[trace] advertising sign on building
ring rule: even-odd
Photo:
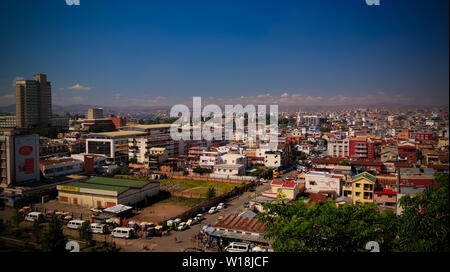
[[[38,162],[38,152],[36,144],[36,137],[33,135],[28,135],[22,136],[15,137],[15,172],[16,182],[21,182],[34,179],[39,180],[39,171],[37,166]]]

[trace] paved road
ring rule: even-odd
[[[187,248],[197,247],[197,245],[191,241],[191,238],[200,232],[201,228],[206,224],[213,224],[217,222],[219,216],[224,216],[228,214],[234,214],[246,210],[243,206],[244,202],[246,202],[252,194],[257,193],[257,194],[268,189],[271,186],[267,183],[261,186],[257,186],[255,192],[246,192],[239,196],[235,197],[227,202],[227,208],[212,215],[205,213],[205,219],[200,224],[192,225],[189,229],[182,231],[172,231],[169,236],[157,237],[153,237],[147,240],[141,239],[135,239],[127,241],[127,245],[125,245],[124,239],[115,239],[116,245],[123,246],[121,251],[141,251],[144,245],[156,252],[177,252],[182,251]],[[176,243],[175,236],[178,241]]]

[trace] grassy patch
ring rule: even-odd
[[[244,185],[239,184],[220,182],[206,181],[198,180],[194,180],[172,179],[168,179],[166,180],[161,180],[160,183],[169,187],[176,187],[175,191],[179,192],[188,190],[193,193],[198,194],[206,194],[208,188],[212,187],[218,190],[218,193],[221,194],[228,192],[232,190],[236,187],[240,187]]]

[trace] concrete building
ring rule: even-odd
[[[82,182],[73,182],[63,185],[59,185],[57,186],[59,202],[67,204],[78,205],[88,208],[95,208],[100,207],[105,208],[115,206],[119,204],[131,206],[138,202],[143,200],[147,197],[155,196],[159,193],[160,187],[159,183],[145,181],[107,178],[101,177],[94,177]]]
[[[264,165],[267,167],[278,168],[282,166],[282,153],[278,151],[266,151],[264,155]]]
[[[40,169],[43,176],[47,178],[54,177],[82,172],[84,167],[83,166],[83,161],[70,158],[63,158],[59,159],[40,160]]]
[[[350,158],[361,159],[372,159],[372,161],[375,157],[375,142],[368,137],[360,136],[361,137],[356,137],[349,139],[349,156]]]
[[[92,154],[105,155],[108,163],[115,163],[124,162],[128,161],[129,149],[128,139],[131,137],[135,137],[148,135],[148,132],[136,131],[113,131],[115,132],[92,133],[87,135],[86,142],[86,154]]]
[[[47,81],[47,77],[44,73],[35,75],[33,80],[18,79],[15,81],[16,91],[16,122],[18,128],[48,127],[52,125],[52,110],[51,87],[51,83]]]
[[[270,190],[267,191],[262,193],[262,197],[263,196],[276,199],[280,194],[288,200],[293,200],[297,197],[301,190],[300,185],[302,184],[301,183],[290,181],[283,181],[275,180],[271,182],[271,186]]]
[[[389,146],[382,146],[381,149],[381,161],[384,162],[394,162],[398,161],[398,152],[397,147]]]
[[[15,128],[16,126],[16,116],[14,115],[3,115],[5,116],[0,116],[0,128]]]
[[[101,108],[89,108],[88,111],[88,115],[87,119],[103,119],[104,117],[103,113],[103,109]]]
[[[143,163],[148,155],[150,148],[163,148],[167,150],[168,156],[174,156],[174,143],[172,139],[169,134],[160,134],[162,135],[142,136],[131,137],[128,139],[129,153],[129,158],[135,158],[138,163]],[[148,131],[143,133],[149,133]]]
[[[374,203],[383,209],[391,209],[395,211],[397,206],[397,192],[392,190],[393,189],[381,189],[383,190],[375,191],[374,194]]]
[[[333,194],[329,192],[334,192],[334,196],[341,196],[341,182],[344,180],[342,175],[331,174],[327,172],[321,172],[311,171],[305,174],[305,186],[306,192],[311,193],[322,193]]]
[[[148,169],[155,170],[159,170],[159,166],[166,161],[167,161],[168,157],[168,152],[165,148],[157,147],[151,147],[149,151],[145,158],[144,163],[145,167]]]
[[[199,161],[199,165],[200,167],[214,169],[215,166],[223,163],[222,156],[221,158],[220,153],[216,152],[204,152],[202,156],[201,154]]]
[[[362,203],[366,202],[373,203],[373,198],[375,185],[376,181],[376,177],[366,172],[364,172],[355,176],[354,176],[352,180],[344,183],[342,190],[344,197],[348,197],[352,198],[353,204]]]
[[[234,154],[228,153],[230,154],[223,154],[221,158],[224,164],[239,165],[243,165],[245,168],[247,164],[247,161],[246,156],[239,154]]]
[[[214,170],[214,174],[220,175],[225,177],[226,178],[228,176],[234,176],[241,175],[245,174],[245,166],[241,164],[219,164],[215,166]]]
[[[5,187],[17,185],[31,181],[40,181],[39,166],[39,135],[21,135],[19,131],[11,129],[2,129],[0,132],[0,175],[1,179],[0,186]]]
[[[347,140],[334,140],[336,141],[332,141],[328,142],[327,151],[327,155],[331,157],[343,157],[348,158],[349,156],[349,141]]]

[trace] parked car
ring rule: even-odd
[[[48,212],[47,210],[46,217],[46,218],[50,219],[54,217],[52,216],[55,216],[55,211],[53,210],[49,210]]]
[[[217,205],[217,210],[221,210],[226,208],[226,207],[225,203],[219,203],[218,207]]]
[[[225,249],[228,252],[249,252],[250,248],[250,244],[238,242],[233,242],[229,244]]]
[[[26,221],[33,222],[39,222],[39,223],[44,221],[44,214],[40,212],[31,212],[26,215],[24,220]]]
[[[67,223],[67,227],[71,229],[79,229],[86,220],[72,220]]]
[[[210,214],[215,214],[213,213],[217,212],[217,208],[215,207],[211,207],[209,211],[207,212]]]
[[[180,231],[186,230],[186,229],[190,227],[185,223],[187,222],[182,222],[177,226],[177,230]]]
[[[96,223],[92,223],[90,226],[91,232],[94,233],[105,234],[107,231],[107,226],[104,224]]]
[[[199,219],[198,221],[197,217],[195,217],[190,219],[185,223],[189,226],[199,223]]]
[[[197,214],[195,218],[197,218],[198,222],[199,222],[205,219],[203,215],[204,214]]]
[[[132,228],[122,227],[118,227],[114,229],[111,234],[114,237],[119,238],[123,238],[128,239],[133,238],[134,234],[134,229]]]

